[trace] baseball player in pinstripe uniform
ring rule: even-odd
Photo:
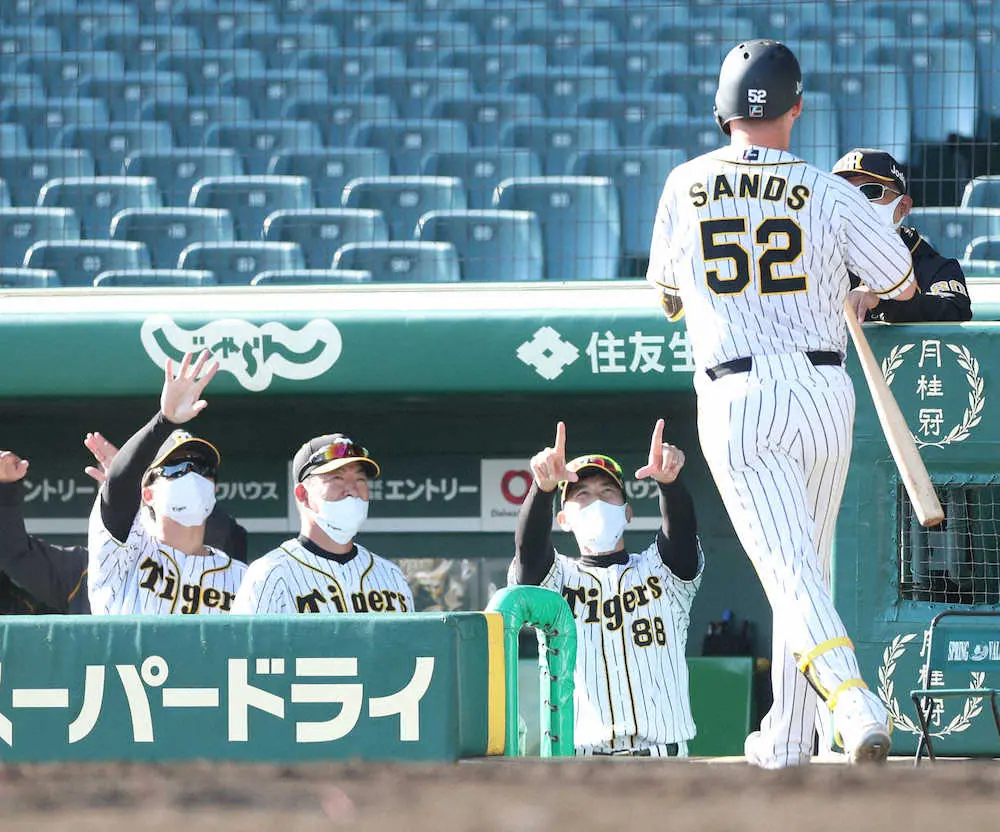
[[[558,422],[555,444],[532,457],[533,482],[521,509],[508,583],[539,585],[562,593],[575,617],[578,641],[575,680],[575,744],[579,755],[687,756],[687,743],[697,732],[691,715],[685,654],[690,607],[701,580],[703,561],[699,550],[692,498],[678,478],[685,456],[679,449],[662,441],[664,422],[659,420],[654,430],[647,464],[635,473],[636,478],[652,477],[659,486],[662,523],[654,541],[643,552],[627,554],[622,536],[630,518],[621,466],[608,456],[593,454],[566,461],[564,423]],[[557,518],[561,527],[575,536],[581,557],[570,558],[555,551],[551,536],[556,491],[561,492],[562,506]]]
[[[173,361],[167,362],[159,413],[125,443],[111,463],[91,514],[88,537],[88,594],[93,614],[191,614],[228,613],[247,566],[225,552],[204,544],[207,520],[215,505],[215,482],[220,459],[219,451],[210,443],[176,427],[193,419],[207,405],[200,395],[218,369],[218,362],[205,369],[211,353],[204,351],[192,368],[192,355],[186,355],[175,376]]]
[[[694,356],[700,443],[740,541],[754,565],[773,610],[773,706],[745,746],[747,761],[773,769],[810,760],[819,697],[833,715],[833,729],[851,761],[882,760],[888,755],[890,726],[885,706],[865,687],[852,644],[828,592],[830,547],[849,462],[854,411],[854,387],[843,366],[846,343],[844,311],[851,271],[879,297],[905,299],[914,293],[910,254],[903,242],[856,188],[788,152],[792,127],[803,106],[799,64],[787,46],[771,40],[753,40],[736,45],[722,63],[715,105],[716,119],[732,144],[678,166],[668,177],[658,206],[647,277],[662,290],[665,311],[676,318],[684,311]],[[850,292],[854,313],[861,319],[870,306],[867,292]]]
[[[301,523],[299,537],[288,540],[250,565],[234,606],[233,613],[381,613],[414,611],[413,595],[400,568],[353,541],[367,515],[369,502],[369,478],[379,477],[380,469],[366,448],[341,433],[315,437],[300,448],[293,459],[294,493]]]

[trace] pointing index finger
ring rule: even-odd
[[[562,421],[558,421],[556,429],[556,435],[554,449],[564,457],[565,457],[566,433],[565,423]]]
[[[652,434],[649,455],[651,460],[657,455],[662,455],[662,445],[663,433],[665,425],[665,420],[661,417],[656,423]]]

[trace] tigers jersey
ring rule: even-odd
[[[864,196],[844,179],[816,168],[788,152],[768,148],[728,146],[675,167],[665,182],[655,220],[647,278],[667,293],[681,295],[695,362],[699,370],[746,356],[825,350],[845,353],[847,339],[843,313],[851,271],[885,300],[904,290],[912,275],[911,255],[898,235],[878,217]]]
[[[88,591],[92,613],[97,615],[138,614],[199,614],[226,613],[230,611],[247,567],[222,551],[206,546],[207,555],[188,555],[157,540],[143,522],[141,512],[137,515],[124,542],[117,541],[103,524],[99,496],[90,516],[88,535]]]
[[[292,538],[250,565],[233,607],[233,613],[333,613],[414,612],[413,596],[400,567],[356,544],[357,554],[344,564],[317,554],[306,548],[299,539]]]
[[[622,750],[685,742],[695,737],[696,729],[690,709],[686,647],[691,605],[701,580],[703,562],[699,552],[699,572],[692,581],[681,581],[663,564],[655,542],[642,553],[627,555],[627,562],[603,567],[583,566],[580,561],[556,553],[552,567],[540,586],[562,593],[575,617],[577,640],[574,704],[575,710],[574,736],[577,752]],[[508,584],[516,584],[514,569],[510,569]]]

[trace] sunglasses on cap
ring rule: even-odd
[[[217,468],[207,461],[202,459],[191,458],[165,464],[151,470],[150,474],[158,478],[175,479],[190,473],[195,473],[207,478],[215,480],[217,475]]]
[[[858,187],[859,191],[870,201],[876,201],[884,197],[887,192],[901,196],[903,193],[882,183],[873,183],[869,182],[863,184]]]
[[[314,452],[308,459],[303,467],[303,476],[308,473],[309,469],[320,466],[326,462],[354,458],[365,458],[369,457],[368,449],[352,440],[345,438],[336,440],[324,447]]]
[[[622,482],[623,478],[623,471],[619,463],[612,458],[604,455],[593,454],[577,458],[571,461],[571,466],[570,470],[578,471],[584,468],[599,468],[606,471]]]

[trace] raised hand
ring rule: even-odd
[[[852,309],[858,321],[864,323],[868,311],[875,308],[880,302],[879,296],[869,288],[862,284],[849,292],[849,301]]]
[[[204,389],[219,369],[219,362],[214,362],[207,370],[203,369],[211,355],[210,351],[203,350],[192,369],[191,365],[193,354],[186,354],[175,375],[174,361],[167,359],[165,370],[165,379],[160,402],[161,410],[166,418],[174,424],[182,424],[192,419],[207,406],[207,402],[200,398]]]
[[[119,449],[101,434],[95,432],[86,434],[84,444],[96,459],[98,466],[88,466],[84,468],[86,474],[99,483],[103,483],[107,477],[107,472],[111,462],[117,454]]]
[[[679,474],[685,462],[685,455],[680,449],[673,445],[663,443],[664,419],[659,419],[654,428],[651,439],[647,464],[636,470],[635,477],[639,479],[649,477],[660,483],[667,484],[674,482]]]
[[[26,475],[29,465],[28,461],[22,459],[14,453],[10,451],[0,451],[0,483],[11,483],[19,481]]]
[[[566,430],[565,425],[561,420],[557,425],[555,442],[553,447],[547,447],[531,458],[530,465],[534,478],[540,490],[547,492],[555,490],[559,483],[563,481],[575,482],[579,479],[577,473],[566,470]]]

